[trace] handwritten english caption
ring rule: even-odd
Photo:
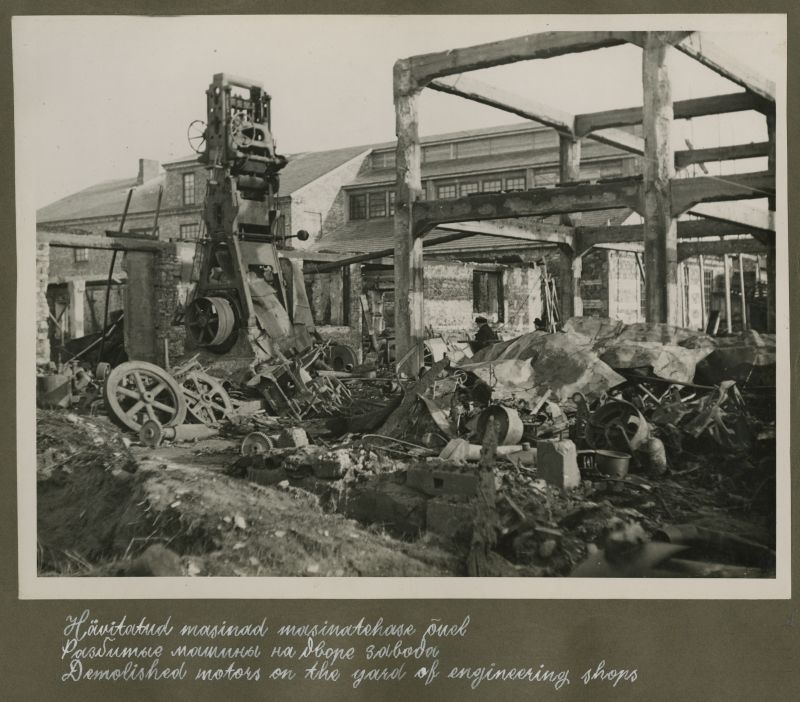
[[[87,610],[66,617],[61,646],[62,682],[66,684],[83,681],[129,682],[146,681],[241,681],[247,683],[276,683],[305,680],[358,688],[407,680],[425,686],[449,681],[476,689],[491,683],[512,682],[546,685],[558,691],[570,685],[626,686],[637,682],[638,669],[611,667],[604,659],[573,670],[532,660],[496,661],[496,651],[486,651],[488,660],[464,662],[459,646],[472,632],[470,615],[452,623],[435,617],[421,624],[387,622],[382,618],[349,622],[268,623],[267,618],[244,623],[216,622],[176,622],[171,615],[160,621],[130,620],[126,615],[117,620],[100,619]]]

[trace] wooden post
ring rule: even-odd
[[[776,332],[776,237],[771,237],[766,257],[767,289],[767,331],[772,333]],[[774,173],[776,168],[775,115],[771,110],[766,117],[769,143],[768,170]],[[768,206],[770,210],[775,211],[775,198],[771,196],[768,200]]]
[[[411,210],[413,203],[421,194],[421,153],[418,130],[417,101],[420,92],[412,78],[408,60],[398,60],[394,68],[394,100],[395,104],[397,145],[396,150],[396,200],[394,220],[395,322],[396,359],[404,359],[402,368],[397,369],[415,377],[423,361],[424,319],[423,294],[423,265],[422,238],[414,236]]]
[[[643,131],[645,142],[645,151],[643,161],[644,256],[646,275],[646,317],[648,322],[666,322],[677,326],[679,319],[677,273],[677,221],[671,214],[670,182],[674,174],[674,157],[671,142],[671,130],[673,119],[673,110],[670,81],[666,60],[671,47],[660,39],[658,32],[648,32],[643,53]]]
[[[727,254],[723,254],[724,274],[725,298],[726,322],[726,327],[728,335],[732,333],[732,323],[731,292],[731,284],[730,275],[729,258]]]
[[[745,287],[744,273],[743,254],[739,253],[738,256],[739,280],[741,305],[742,331],[746,331],[748,329],[746,304]]]
[[[69,308],[69,332],[72,339],[79,338],[85,335],[85,317],[84,313],[85,305],[85,290],[86,284],[85,280],[79,279],[68,282]]]
[[[705,280],[704,257],[701,253],[699,257],[700,296],[701,306],[701,329],[705,331],[707,322],[705,287]]]
[[[559,292],[562,322],[576,314],[578,309],[582,310],[582,302],[580,298],[580,261],[576,269],[574,253],[570,247],[560,246]],[[560,182],[565,183],[580,180],[581,140],[570,135],[559,134],[559,152]],[[566,213],[561,215],[561,223],[570,226],[575,226],[581,218],[580,213]]]

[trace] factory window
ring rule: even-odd
[[[452,158],[452,145],[448,143],[444,144],[432,145],[423,148],[423,162],[428,163],[438,161],[448,160]]]
[[[437,191],[437,199],[447,199],[456,197],[456,186],[453,184],[449,185],[442,185],[438,186]]]
[[[89,248],[76,248],[74,251],[74,257],[76,262],[88,262],[89,258]]]
[[[180,240],[195,240],[199,238],[200,234],[200,225],[197,223],[193,223],[189,224],[180,224]]]
[[[194,173],[184,173],[182,182],[183,190],[183,205],[192,205],[196,203],[195,194],[195,177]]]
[[[493,315],[497,315],[497,321],[504,321],[502,271],[488,271],[474,270],[473,275],[473,312]]]
[[[492,180],[487,180],[483,181],[482,186],[482,192],[500,192],[502,189],[502,181],[499,179]]]
[[[525,176],[516,176],[512,177],[506,178],[505,183],[505,188],[507,191],[518,190],[525,190]]]
[[[474,193],[478,193],[478,185],[475,181],[470,183],[465,183],[461,184],[459,188],[460,196],[465,196]]]
[[[485,138],[481,140],[474,140],[462,142],[456,144],[456,158],[466,158],[490,155],[491,151],[490,146],[491,142]]]
[[[558,173],[554,170],[536,170],[534,177],[536,187],[551,185],[555,185],[559,181]]]
[[[396,191],[392,190],[388,192],[388,215],[392,217],[395,213],[395,207]]]
[[[359,194],[355,195],[351,195],[349,201],[349,211],[351,220],[357,220],[366,219],[367,215],[367,198],[366,194]]]
[[[378,152],[372,154],[372,166],[374,169],[378,169],[394,167],[396,162],[396,155],[394,151],[387,152]]]
[[[369,218],[379,218],[387,216],[387,194],[385,190],[380,192],[369,193],[368,202],[369,200]]]

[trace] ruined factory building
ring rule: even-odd
[[[268,85],[222,73],[212,76],[188,133],[193,155],[166,164],[140,158],[137,177],[99,184],[40,209],[37,215],[37,568],[41,576],[397,576],[772,578],[776,576],[775,85],[741,70],[695,32],[567,32],[541,34],[399,60],[394,70],[398,141],[283,156],[275,145]],[[571,116],[457,75],[504,63],[629,44],[642,47],[644,106]],[[419,138],[415,102],[422,89],[438,90],[524,116],[531,122]],[[672,120],[739,111],[754,112],[763,123],[762,140],[740,146],[672,151]],[[665,54],[683,52],[736,83],[740,92],[672,103]],[[717,179],[698,176],[693,164],[763,157],[765,170]],[[741,192],[761,194],[768,207],[749,206]]]

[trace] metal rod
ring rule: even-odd
[[[727,254],[723,254],[724,274],[725,298],[726,322],[726,327],[728,335],[732,333],[731,304],[731,286],[729,262],[729,258]]]
[[[699,256],[700,294],[701,306],[701,329],[706,330],[706,306],[705,283],[705,278],[704,257],[701,253]]]
[[[743,254],[739,253],[738,256],[739,276],[742,323],[742,330],[745,331],[748,329],[748,323],[746,306],[745,286],[744,271]]]

